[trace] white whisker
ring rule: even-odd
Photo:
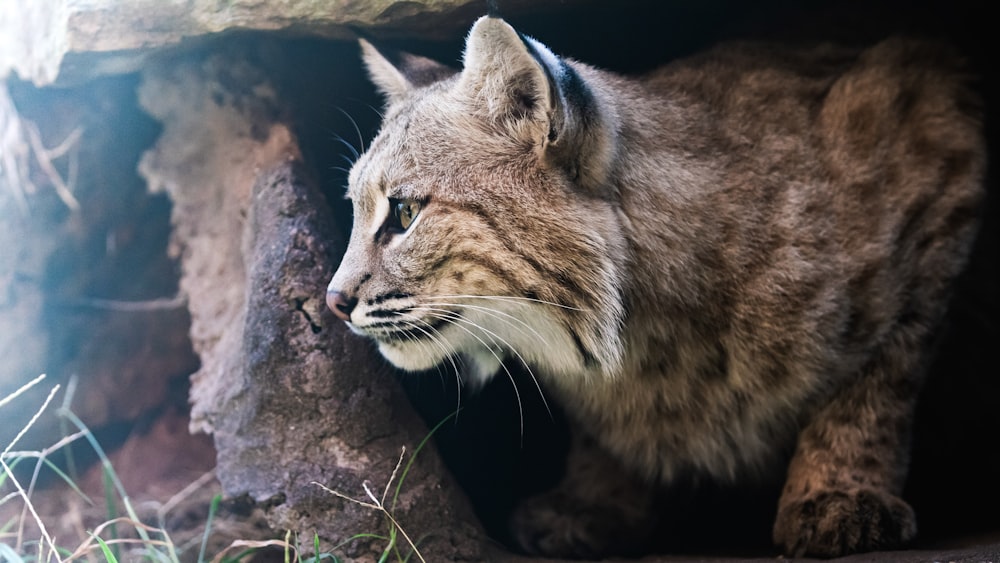
[[[531,378],[548,413],[552,417],[552,413],[540,384],[530,365],[523,357],[518,350],[502,337],[496,333],[470,320],[460,313],[444,309],[439,309],[424,307],[415,307],[414,310],[423,310],[434,313],[439,318],[452,321],[457,320],[465,323],[481,331],[490,337],[495,344],[497,339],[519,359]],[[474,336],[477,336],[467,329],[452,322],[457,326],[464,329]],[[513,378],[508,370],[508,374],[513,384]],[[523,410],[522,412],[522,436],[523,434]],[[520,406],[520,398],[518,393],[518,400]],[[501,360],[501,365],[506,369]],[[440,313],[445,313],[446,317]]]
[[[338,106],[336,109],[342,113],[350,122],[353,127],[356,134],[359,140],[359,144],[361,148],[360,152],[366,152],[364,138],[356,121],[348,112]]]
[[[461,408],[461,373],[456,362],[455,357],[457,353],[454,349],[440,333],[440,331],[414,315],[410,315],[400,312],[401,317],[412,319],[412,321],[404,321],[405,325],[419,331],[428,337],[429,340],[437,345],[452,366],[458,386],[458,403],[457,408]],[[421,326],[420,325],[426,326],[426,329]],[[418,342],[411,337],[414,342]]]
[[[486,343],[486,341],[469,329],[454,321],[458,320],[462,320],[481,329],[481,328],[452,311],[444,309],[425,308],[421,307],[416,307],[410,310],[423,310],[428,312],[432,316],[440,319],[464,331],[477,340],[492,354],[506,374],[512,385],[515,395],[519,411],[520,429],[521,437],[523,441],[524,429],[524,413],[522,400],[514,377],[495,350]],[[439,311],[445,313],[440,315]]]
[[[414,315],[399,312],[400,316],[406,318],[413,319],[413,321],[404,321],[406,325],[420,331],[427,336],[431,341],[435,342],[448,360],[453,369],[456,381],[457,398],[456,413],[461,410],[462,386],[461,371],[456,362],[457,353],[448,341],[441,334],[439,330]],[[418,325],[425,325],[427,330]]]
[[[410,329],[419,331],[425,334],[432,343],[435,344],[445,352],[445,357],[449,357],[446,350],[441,347],[440,343],[435,341],[434,337],[415,323],[407,321],[403,321],[402,324]],[[440,363],[435,366],[435,370],[436,370],[443,388],[445,384],[444,377],[444,365]],[[423,347],[424,343],[420,341],[411,334],[403,334],[407,339],[416,346]]]
[[[359,158],[360,154],[357,148],[347,141],[338,135],[334,135],[334,140],[340,143],[346,147],[350,150],[354,160],[348,158],[348,162],[352,165]]]
[[[447,307],[460,307],[482,312],[504,322],[509,326],[517,330],[524,336],[528,336],[528,333],[518,328],[515,323],[528,330],[534,336],[540,340],[547,346],[551,347],[545,337],[529,324],[516,316],[492,308],[458,303],[436,302],[431,301],[423,303],[425,305],[431,305]]]
[[[453,299],[479,299],[503,301],[524,302],[537,303],[579,312],[587,312],[588,310],[544,300],[533,298],[518,296],[502,296],[451,294],[440,294],[433,297]]]

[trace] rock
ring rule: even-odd
[[[30,418],[56,383],[67,391],[71,375],[77,376],[71,409],[93,430],[136,421],[177,398],[170,393],[198,365],[187,338],[188,316],[183,303],[172,301],[176,291],[175,265],[167,255],[168,205],[164,196],[150,197],[134,169],[143,145],[152,141],[157,125],[136,108],[133,78],[99,79],[85,88],[40,90],[23,83],[0,84],[0,248],[0,388],[0,399],[43,372],[49,377],[30,393],[3,407],[0,442],[3,448]],[[65,429],[51,408],[16,446],[20,450],[47,447],[61,438]],[[102,434],[110,449],[124,438],[120,430]],[[60,394],[53,406],[65,403]]]
[[[27,280],[40,278],[47,258],[53,253],[56,242],[53,237],[38,239],[35,223],[27,213],[26,175],[30,175],[30,147],[23,123],[4,84],[0,83],[0,250],[0,281],[0,356],[6,359],[0,367],[0,401],[45,370],[49,337],[40,313],[44,299],[41,288]],[[7,420],[27,422],[33,408],[37,408],[50,386],[42,385],[32,396],[33,401],[13,403],[5,407]],[[20,425],[4,424],[0,429],[0,444],[7,445],[20,429]]]
[[[364,341],[352,337],[324,306],[325,285],[344,246],[332,224],[330,211],[302,163],[296,138],[279,116],[283,114],[266,79],[247,62],[218,55],[147,71],[140,92],[141,102],[166,128],[139,168],[153,190],[166,190],[174,202],[174,242],[181,250],[182,290],[187,296],[192,319],[191,338],[203,365],[192,379],[192,429],[212,433],[218,453],[217,474],[228,496],[248,495],[268,507],[270,525],[310,536],[315,531],[325,543],[339,542],[360,533],[387,533],[381,513],[323,490],[318,484],[368,503],[365,482],[380,494],[394,472],[404,446],[407,464],[428,432],[386,367]],[[419,549],[428,560],[482,560],[481,533],[463,497],[430,445],[416,458],[395,501],[394,517],[412,538],[424,538]],[[343,548],[352,559],[371,560],[385,547],[378,540],[360,539]]]
[[[342,2],[317,2],[310,0],[293,0],[282,2],[196,0],[184,2],[175,0],[51,0],[42,2],[12,0],[0,3],[0,81],[13,70],[22,78],[41,86],[60,80],[78,80],[101,75],[135,72],[157,51],[196,39],[234,31],[259,30],[314,35],[342,39],[352,35],[347,26],[379,30],[383,33],[440,39],[462,36],[472,18],[485,12],[484,0],[424,0],[403,2],[392,0],[350,0]],[[539,3],[526,0],[504,2],[505,14],[532,7],[537,12]]]

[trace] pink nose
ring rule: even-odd
[[[328,292],[326,298],[327,304],[331,311],[340,319],[346,321],[350,321],[350,317],[351,313],[357,304],[358,299],[353,297],[348,297],[339,291],[333,290]]]

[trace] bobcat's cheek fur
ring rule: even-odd
[[[794,51],[750,44],[722,47],[632,81],[560,58],[497,18],[481,18],[469,33],[462,71],[456,73],[420,57],[406,56],[398,68],[363,41],[364,61],[388,103],[383,129],[351,171],[349,193],[356,211],[350,246],[329,287],[331,305],[359,333],[375,339],[389,362],[416,371],[464,356],[475,380],[489,378],[513,361],[528,364],[571,417],[577,436],[566,479],[556,490],[525,504],[514,516],[514,535],[526,551],[555,556],[598,556],[635,550],[654,530],[650,488],[669,485],[680,471],[728,481],[788,471],[773,537],[789,554],[830,556],[902,545],[916,534],[914,513],[899,496],[906,473],[910,422],[930,342],[974,236],[985,159],[976,100],[950,50],[897,37],[862,52],[827,46]],[[394,223],[392,205],[410,201],[420,213],[406,229]]]
[[[570,377],[617,374],[623,357],[620,327],[624,313],[621,284],[622,236],[606,226],[617,222],[614,212],[601,202],[578,196],[557,171],[542,169],[534,142],[515,135],[489,139],[477,150],[484,154],[514,153],[505,163],[489,160],[464,162],[456,172],[448,159],[459,155],[442,151],[449,141],[469,127],[506,127],[501,122],[469,123],[468,110],[457,100],[450,100],[458,115],[435,117],[433,126],[417,138],[395,134],[412,126],[406,114],[423,112],[429,100],[418,98],[401,110],[390,110],[390,117],[369,152],[361,157],[352,171],[350,196],[354,199],[356,224],[345,258],[330,284],[330,291],[348,292],[359,301],[350,316],[353,330],[376,338],[385,357],[401,369],[425,370],[460,354],[475,369],[465,376],[482,380],[502,371],[504,361],[517,361]],[[404,197],[425,201],[419,216],[407,232],[387,234],[383,231],[390,212],[387,201]],[[480,184],[496,186],[496,193],[475,193]],[[439,95],[448,96],[450,91],[438,85]],[[545,190],[532,189],[539,184],[552,186]],[[539,234],[538,225],[548,226]]]

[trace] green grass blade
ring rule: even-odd
[[[113,522],[118,518],[117,505],[114,495],[114,486],[109,468],[105,467],[102,472],[106,510],[106,521]],[[119,538],[117,523],[112,523],[109,527],[110,536],[114,539]],[[116,557],[120,555],[117,546],[111,548]]]
[[[331,553],[321,553],[320,548],[320,540],[317,533],[314,532],[313,541],[313,557],[301,560],[301,563],[318,563],[328,559],[333,561],[333,563],[340,563],[340,559]],[[345,544],[353,539],[357,539],[355,536],[338,545],[335,549]]]
[[[24,563],[24,559],[17,554],[10,546],[4,543],[0,543],[0,561],[12,563]]]
[[[390,554],[391,556],[392,550],[392,545],[387,545],[378,560],[378,563],[386,563],[389,559]]]
[[[317,533],[314,532],[312,545],[313,549],[312,557],[306,558],[301,558],[299,563],[317,563],[326,557],[320,554],[320,541]]]
[[[93,536],[99,545],[105,558],[108,563],[118,563],[118,559],[115,554],[112,550],[104,540],[98,536]]]
[[[403,485],[403,483],[417,456],[437,430],[441,428],[446,422],[457,415],[457,410],[444,418],[433,427],[424,437],[414,450],[402,472],[396,486],[391,504],[390,511],[394,510]]]
[[[81,490],[71,477],[65,472],[54,462],[47,458],[42,460],[46,466],[59,476],[67,485],[90,505],[94,504],[93,500]]]
[[[333,549],[336,550],[347,545],[349,543],[358,539],[375,539],[381,541],[390,541],[389,537],[382,535],[370,533],[361,533],[353,535],[334,546]]]
[[[391,526],[389,535],[388,542],[379,560],[379,563],[384,563],[389,560],[389,558],[396,548],[397,542],[397,530],[395,526]]]
[[[78,381],[77,375],[71,375],[67,382],[65,391],[63,397],[62,410],[69,410],[76,392]],[[72,481],[79,480],[79,473],[77,469],[75,457],[72,448],[66,448],[64,451],[64,457],[66,462],[67,472],[73,477]],[[66,436],[70,434],[66,417],[59,417],[59,426],[63,436]]]
[[[6,465],[12,470],[22,461],[27,458],[21,457],[15,457]],[[4,485],[8,477],[8,474],[6,470],[3,470],[0,474],[0,488]]]
[[[204,563],[205,559],[204,559],[207,546],[211,531],[212,524],[217,510],[221,502],[222,498],[222,494],[216,494],[213,498],[210,504],[208,515],[197,560],[200,563]]]
[[[106,475],[111,479],[115,489],[122,501],[128,515],[134,522],[141,522],[131,503],[122,483],[115,473],[110,461],[108,457],[94,435],[79,418],[72,411],[64,409],[59,409],[59,414],[65,417],[76,426],[78,430],[85,433],[86,439],[101,461],[103,467],[106,471]],[[151,541],[148,533],[141,527],[137,525],[136,530],[140,538],[144,541]]]

